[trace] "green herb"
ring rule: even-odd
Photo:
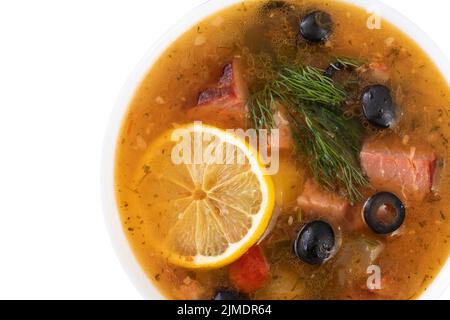
[[[328,190],[338,191],[345,196],[353,203],[362,197],[360,189],[369,184],[362,171],[358,160],[358,156],[361,148],[363,131],[361,125],[352,119],[347,118],[339,107],[345,101],[347,94],[343,87],[330,78],[324,75],[324,70],[307,66],[305,67],[282,67],[278,73],[278,77],[273,82],[251,96],[248,102],[250,126],[259,129],[271,129],[276,127],[273,115],[277,110],[278,102],[286,108],[291,119],[291,130],[300,155],[304,157],[316,181],[323,187]],[[339,60],[339,63],[355,67],[359,64],[355,60]]]
[[[339,106],[346,100],[346,93],[342,86],[341,86],[325,75],[323,70],[313,67],[307,66],[303,68],[291,67],[284,67],[279,74],[279,79],[274,84],[274,89],[280,92],[281,95],[292,95],[301,100],[332,106]]]
[[[339,71],[345,68],[358,68],[364,65],[366,61],[359,59],[347,57],[338,57],[337,59],[336,57],[336,62],[331,64],[332,67]]]
[[[256,129],[273,129],[275,125],[274,115],[276,106],[274,93],[267,85],[264,89],[258,92],[250,97],[248,102],[249,114],[249,120],[252,124],[247,123],[247,127],[252,127]]]
[[[357,158],[361,147],[361,141],[362,131],[355,121],[347,119],[343,114],[326,107],[320,107],[313,105],[309,105],[299,101],[297,104],[292,107],[296,111],[290,113],[292,121],[294,138],[298,148],[306,157],[310,170],[314,176],[315,180],[326,189],[332,191],[340,191],[353,203],[362,197],[360,187],[368,185],[368,181],[363,174]]]

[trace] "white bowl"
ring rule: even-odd
[[[165,299],[145,274],[136,259],[127,240],[121,224],[114,188],[114,173],[116,145],[122,121],[136,90],[147,73],[156,61],[171,44],[187,30],[203,19],[218,11],[243,0],[211,0],[193,10],[161,38],[149,51],[133,72],[123,88],[111,116],[104,144],[101,178],[103,207],[107,226],[115,250],[126,272],[135,286],[145,299]],[[396,11],[376,0],[346,0],[351,3],[372,12],[376,12],[414,39],[427,53],[445,76],[450,83],[450,65],[446,57],[431,39],[411,21]],[[438,299],[450,284],[450,261],[448,261],[427,291],[422,295],[420,299]]]

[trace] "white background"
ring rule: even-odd
[[[151,44],[187,12],[205,0],[52,0],[0,0],[0,298],[51,299],[141,299],[121,267],[111,246],[104,224],[100,200],[99,173],[102,142],[109,114],[122,85]],[[385,0],[384,2],[404,13],[426,31],[450,57],[450,45],[447,25],[450,2],[439,0]],[[450,289],[444,297],[450,299]]]

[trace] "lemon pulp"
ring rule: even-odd
[[[274,204],[274,193],[271,179],[264,174],[264,167],[258,160],[257,154],[248,145],[233,134],[213,127],[192,125],[179,128],[185,131],[184,138],[188,137],[193,146],[201,147],[200,157],[194,154],[194,147],[187,156],[185,151],[181,153],[174,151],[180,141],[174,141],[174,129],[162,135],[149,149],[143,158],[135,175],[136,193],[138,197],[139,213],[144,218],[148,243],[154,246],[174,264],[189,268],[217,268],[229,264],[244,254],[263,234],[270,220]],[[173,158],[180,155],[188,157],[191,161],[180,163]],[[210,150],[221,150],[225,151],[213,154]],[[196,140],[199,134],[203,139]]]

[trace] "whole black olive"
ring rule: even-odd
[[[214,300],[246,300],[246,297],[243,295],[234,291],[230,290],[225,290],[221,289],[217,291],[213,299]]]
[[[320,265],[329,259],[334,252],[336,242],[333,228],[326,222],[318,220],[306,224],[299,233],[294,245],[294,252],[300,260],[311,265]]]
[[[405,208],[401,200],[394,194],[386,192],[381,192],[369,198],[365,204],[363,209],[364,219],[366,223],[375,233],[385,235],[389,234],[399,229],[405,220],[406,212]]]
[[[380,128],[387,128],[391,127],[394,123],[396,118],[396,110],[391,94],[390,89],[383,85],[375,85],[365,88],[362,97],[362,106],[363,112],[368,121],[373,125]]]
[[[333,26],[333,22],[331,17],[328,13],[321,11],[315,11],[310,13],[303,18],[300,23],[300,32],[303,37],[307,40],[311,42],[317,43],[324,42],[329,38],[332,32]]]

